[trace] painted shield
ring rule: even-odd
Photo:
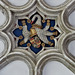
[[[30,38],[30,41],[33,46],[33,47],[38,48],[41,46],[41,42],[38,36],[33,36],[35,37]]]

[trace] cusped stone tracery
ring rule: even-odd
[[[5,43],[4,46],[6,46],[3,51],[4,52],[0,53],[0,70],[7,64],[8,64],[13,61],[18,59],[19,61],[20,59],[26,62],[29,66],[30,72],[29,74],[31,75],[41,75],[42,73],[43,67],[41,67],[41,63],[43,65],[45,65],[46,60],[50,60],[51,61],[53,60],[58,61],[64,64],[64,65],[75,73],[75,63],[73,62],[74,60],[75,62],[75,57],[71,54],[70,53],[67,49],[68,41],[70,41],[70,40],[74,38],[69,37],[66,37],[69,33],[75,33],[75,28],[71,28],[71,25],[70,28],[66,19],[65,21],[66,17],[64,13],[68,14],[67,16],[68,18],[69,12],[65,13],[66,9],[67,11],[66,6],[70,11],[73,11],[70,14],[75,10],[74,8],[75,2],[74,0],[65,0],[67,1],[63,4],[58,5],[60,6],[53,7],[48,5],[48,9],[41,1],[45,1],[43,0],[29,0],[29,2],[24,5],[20,6],[16,6],[11,4],[7,1],[5,0],[1,0],[0,3],[1,5],[1,2],[3,7],[2,10],[4,8],[6,12],[5,15],[6,13],[7,22],[2,26],[4,27],[0,27],[0,34],[1,40],[4,37],[6,41],[6,43],[4,42]],[[72,3],[68,4],[70,3],[68,2],[73,2],[73,5]],[[71,10],[69,9],[73,9],[74,10]],[[60,16],[61,14],[61,18]],[[17,20],[17,22],[15,21]],[[73,59],[73,61],[71,60]],[[69,7],[70,5],[70,8]],[[15,23],[16,22],[16,25]],[[37,73],[38,71],[38,74]]]

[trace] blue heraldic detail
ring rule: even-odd
[[[47,47],[54,47],[55,46],[55,42],[54,38],[58,36],[60,35],[58,34],[60,34],[58,30],[54,28],[55,24],[55,20],[50,19],[46,19],[46,20],[42,18],[39,14],[37,14],[33,15],[30,19],[18,19],[18,28],[14,29],[13,34],[17,37],[15,38],[19,38],[18,43],[17,42],[18,47],[29,47],[31,50],[32,51],[36,54],[40,51],[41,51],[44,46],[44,48]]]

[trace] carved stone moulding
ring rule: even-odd
[[[74,39],[75,41],[75,34],[73,33],[68,33],[70,34],[66,35],[64,39],[62,44],[63,48],[62,48],[65,54],[69,57],[74,61],[75,61],[75,56],[69,52],[68,45],[69,47],[70,41],[71,43]]]
[[[69,19],[70,14],[74,12],[75,10],[75,2],[72,2],[68,5],[70,6],[67,6],[65,10],[64,10],[62,14],[63,14],[63,18],[62,16],[63,20],[62,19],[63,23],[66,23],[63,25],[70,30],[75,30],[75,27],[74,27],[70,24]],[[68,27],[66,27],[66,26],[67,26]]]
[[[0,6],[0,9],[1,13],[2,12],[4,18],[5,16],[5,18],[4,22],[3,20],[0,26],[0,30],[4,30],[7,26],[8,27],[11,21],[11,17],[12,17],[10,10],[6,8],[2,3]],[[0,3],[1,3],[1,2],[0,1]]]
[[[49,62],[53,61],[57,61],[63,64],[73,72],[74,72],[75,68],[72,66],[75,66],[75,65],[71,64],[71,62],[68,62],[68,60],[64,58],[62,54],[57,52],[57,51],[52,52],[54,51],[48,51],[46,55],[45,56],[46,51],[43,56],[42,55],[41,53],[41,55],[42,57],[38,56],[37,58],[41,57],[40,58],[38,62],[37,61],[37,66],[35,67],[36,73],[35,71],[35,75],[42,75],[44,73],[42,72],[45,65]],[[49,52],[50,52],[50,53],[49,54]],[[42,64],[41,65],[41,63],[42,63]]]
[[[10,63],[12,63],[14,61],[18,60],[22,61],[26,63],[29,69],[29,75],[33,75],[34,73],[34,69],[33,69],[35,66],[34,62],[31,60],[29,56],[31,55],[28,55],[26,52],[26,54],[16,51],[17,52],[13,52],[7,55],[7,57],[4,57],[0,62],[0,71],[2,69]],[[13,56],[14,56],[14,57],[13,58]]]
[[[30,8],[35,4],[35,0],[27,0],[27,2],[22,5],[18,6],[20,5],[13,5],[13,2],[12,4],[10,0],[4,1],[6,0],[0,0],[5,3],[7,7],[10,7],[10,11],[11,10],[15,12],[23,12],[24,10],[28,10]]]
[[[57,12],[63,10],[66,5],[72,1],[70,0],[66,0],[61,3],[60,4],[55,6],[51,5],[51,1],[50,3],[49,0],[47,4],[46,0],[38,0],[38,1],[42,8],[44,7],[45,10],[56,12],[57,10]]]
[[[48,63],[46,62],[53,61],[57,61],[61,63],[67,68],[73,72],[75,75],[75,56],[69,52],[68,47],[69,43],[74,40],[75,40],[75,28],[69,23],[68,19],[70,14],[75,11],[75,1],[73,0],[65,0],[63,3],[56,6],[53,6],[49,4],[44,0],[27,0],[26,3],[24,3],[21,5],[18,4],[18,5],[13,4],[10,0],[0,0],[0,12],[5,16],[5,20],[0,26],[0,43],[1,41],[4,47],[4,48],[2,52],[0,52],[0,70],[1,70],[7,65],[12,62],[17,60],[24,61],[27,65],[29,69],[29,75],[40,75],[44,74],[42,73],[44,66]]]
[[[1,39],[3,46],[4,44],[4,48],[0,54],[0,59],[2,59],[4,55],[5,56],[8,55],[8,54],[11,50],[11,43],[10,39],[4,32],[0,32],[0,41]]]

